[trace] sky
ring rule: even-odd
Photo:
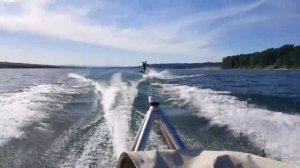
[[[273,47],[279,47],[285,44],[300,45],[300,0],[166,0],[31,0],[0,0],[0,61],[5,61],[31,63],[63,65],[112,66],[124,66],[139,65],[141,61],[146,60],[151,63],[176,63],[209,62],[221,61],[224,56],[259,51]]]

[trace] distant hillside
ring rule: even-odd
[[[35,64],[30,64],[20,63],[4,62],[0,62],[0,68],[62,68],[62,66],[47,65]]]
[[[215,62],[208,62],[204,63],[176,63],[160,64],[150,64],[149,67],[156,68],[173,69],[187,69],[204,68],[221,68],[221,63],[219,62],[213,63]]]
[[[257,52],[249,54],[243,54],[225,57],[222,61],[222,68],[226,69],[235,68],[239,68],[260,69],[300,69],[300,46],[288,45],[283,45],[282,47],[278,48],[272,48],[265,50],[261,52]]]

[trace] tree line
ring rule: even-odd
[[[174,69],[186,69],[195,68],[212,67],[221,67],[221,63],[219,62],[206,62],[202,63],[174,63],[158,64],[149,64],[149,67],[153,68],[157,68]]]
[[[300,67],[300,44],[299,46],[295,46],[290,44],[286,44],[279,48],[272,48],[265,50],[261,52],[257,52],[249,54],[241,54],[232,56],[228,56],[222,59],[222,68],[226,69],[235,68],[259,69],[263,68],[272,69],[282,68],[293,69],[299,69]]]

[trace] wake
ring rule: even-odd
[[[112,76],[111,80],[107,83],[103,83],[97,82],[91,79],[86,78],[78,74],[71,73],[68,77],[74,78],[83,82],[87,82],[93,85],[96,90],[100,92],[102,97],[101,99],[101,103],[103,107],[104,115],[105,120],[109,130],[113,146],[114,155],[117,157],[124,151],[129,149],[131,139],[129,121],[130,123],[131,117],[132,105],[135,97],[138,91],[137,87],[140,81],[132,81],[124,82],[122,79],[121,73],[117,73]]]
[[[300,134],[299,136],[300,128],[300,116],[287,114],[280,112],[276,112],[265,109],[256,108],[255,106],[239,100],[235,97],[228,95],[230,92],[223,92],[182,85],[168,84],[156,84],[161,86],[164,94],[170,95],[170,99],[180,106],[183,104],[187,104],[197,109],[196,116],[203,117],[210,119],[211,123],[216,125],[227,126],[234,132],[243,134],[248,136],[251,141],[263,148],[269,157],[286,161],[298,164],[300,163]]]
[[[18,139],[23,137],[25,132],[21,130],[24,127],[34,122],[40,122],[40,127],[36,128],[42,131],[48,129],[48,125],[42,122],[43,119],[49,117],[49,113],[47,113],[46,108],[51,106],[51,110],[57,110],[63,108],[64,100],[57,100],[50,97],[50,95],[56,95],[64,92],[64,89],[59,86],[55,85],[47,84],[42,85],[33,86],[24,90],[23,92],[13,93],[0,95],[0,116],[0,145],[8,141],[12,138],[16,138]]]
[[[148,73],[149,77],[155,79],[169,80],[174,79],[178,79],[191,78],[200,77],[204,76],[204,74],[200,74],[188,75],[175,75],[171,74],[168,70],[166,70],[159,72],[152,69],[150,69]]]

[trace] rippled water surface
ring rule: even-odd
[[[55,167],[114,167],[118,156],[124,151],[128,150],[143,118],[138,112],[144,112],[148,110],[147,97],[150,92],[150,87],[136,68],[100,68],[98,69],[10,69],[0,70],[0,167],[22,167],[26,168]],[[162,109],[176,128],[187,147],[211,150],[230,150],[247,152],[300,165],[300,71],[259,71],[237,70],[169,70],[153,69],[148,72],[155,93],[160,99]],[[151,133],[147,149],[167,149],[163,137],[156,127]]]

